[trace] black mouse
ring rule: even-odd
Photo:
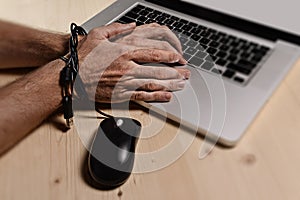
[[[141,128],[141,123],[136,120],[129,118],[123,118],[111,117],[103,120],[100,124],[89,153],[88,164],[89,172],[93,180],[97,183],[96,187],[106,189],[110,189],[115,188],[121,185],[126,182],[130,175],[132,171],[134,163],[135,155],[134,157],[137,140],[140,134]]]

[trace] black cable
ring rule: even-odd
[[[70,58],[62,57],[61,58],[66,64],[64,68],[62,70],[60,74],[60,84],[62,88],[62,100],[64,113],[64,117],[66,120],[67,126],[70,127],[73,123],[73,119],[72,119],[74,115],[73,113],[72,104],[73,88],[76,77],[78,78],[80,91],[82,94],[82,96],[88,97],[83,85],[83,83],[80,77],[79,76],[77,77],[79,70],[79,65],[77,49],[78,45],[78,35],[87,35],[87,33],[82,27],[78,26],[74,23],[72,23],[70,27],[71,31],[71,35],[69,43],[70,51]],[[102,115],[109,118],[110,118],[114,117],[101,111],[100,109],[96,108],[96,111]]]

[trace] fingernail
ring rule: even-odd
[[[181,89],[183,89],[185,86],[185,81],[180,81],[178,84],[178,88]]]
[[[185,65],[189,62],[186,60],[182,57],[181,56],[180,63]]]
[[[189,79],[191,75],[190,71],[186,71],[184,74],[185,79]]]
[[[170,100],[172,96],[170,93],[165,93],[164,97],[165,97],[166,100]]]

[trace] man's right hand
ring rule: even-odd
[[[187,64],[181,54],[181,46],[179,41],[175,35],[167,27],[156,24],[152,24],[136,27],[135,24],[121,24],[115,23],[110,25],[93,29],[86,37],[81,40],[78,51],[80,65],[80,69],[79,73],[85,85],[85,87],[90,99],[99,102],[120,102],[130,100],[153,101],[169,101],[172,96],[171,91],[180,90],[184,88],[185,80],[189,78],[190,74],[189,70],[184,67],[171,67],[145,66],[140,64],[145,63],[153,63],[178,64],[182,65]]]

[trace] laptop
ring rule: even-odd
[[[114,3],[82,25],[88,31],[95,27],[115,22],[126,23],[135,22],[139,25],[155,22],[169,27],[180,39],[184,52],[184,56],[189,62],[187,66],[191,71],[191,77],[182,91],[174,92],[174,96],[170,102],[164,103],[154,103],[138,102],[138,103],[175,121],[196,132],[227,146],[234,146],[241,139],[247,128],[299,57],[300,33],[300,26],[295,18],[298,11],[297,1],[289,0],[276,2],[255,0],[247,1],[230,0],[224,1],[204,0],[120,0]]]

